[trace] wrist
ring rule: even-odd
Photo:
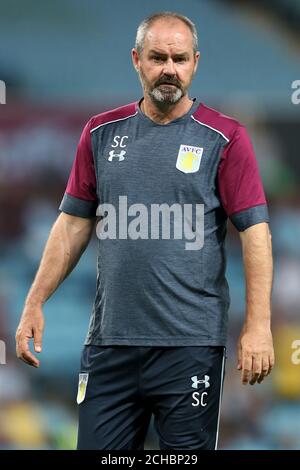
[[[35,308],[40,308],[42,307],[44,302],[41,298],[35,297],[28,297],[25,302],[25,308],[30,308],[28,309]]]
[[[246,318],[245,322],[244,323],[243,330],[251,331],[256,330],[266,330],[266,329],[270,330],[271,328],[271,323],[270,318],[264,318],[258,317],[260,318]]]

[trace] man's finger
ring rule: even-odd
[[[273,368],[275,364],[275,359],[274,352],[272,352],[269,359],[269,374]]]
[[[17,344],[17,354],[18,358],[22,360],[28,364],[34,366],[34,367],[38,367],[39,365],[39,361],[31,352],[29,348],[29,338],[23,338],[25,339],[20,339],[18,343]]]
[[[257,383],[260,384],[262,383],[265,378],[268,374],[269,373],[264,373],[264,371],[262,371],[262,372],[258,378],[257,379]]]
[[[252,377],[249,383],[251,384],[249,385],[254,385],[257,381],[261,374],[262,368],[262,359],[261,355],[257,355],[253,357],[252,368]]]
[[[41,352],[42,350],[42,342],[43,330],[39,328],[35,328],[34,331],[34,348],[36,352]]]
[[[239,371],[242,367],[242,350],[240,344],[239,344],[237,348],[237,357],[238,359],[237,368]]]
[[[35,360],[33,360],[27,355],[21,354],[19,357],[19,359],[26,363],[26,364],[34,367],[37,368],[39,367],[39,361]]]
[[[248,383],[250,378],[250,376],[252,369],[252,357],[249,355],[243,357],[242,370],[242,382],[244,385]]]
[[[274,355],[271,355],[269,358],[269,366],[268,371],[266,375],[269,375],[271,372],[274,366],[275,361],[274,360]]]
[[[34,367],[39,367],[39,363],[38,359],[36,359],[34,355],[29,351],[30,352],[20,352],[19,359],[20,359],[29,365],[30,365]]]

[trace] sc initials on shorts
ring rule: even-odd
[[[207,406],[207,398],[208,392],[204,392],[193,392],[192,396],[194,400],[194,402],[192,402],[192,406],[197,407],[195,406],[199,406],[199,405],[203,407]]]

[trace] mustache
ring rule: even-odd
[[[163,76],[155,83],[155,87],[156,87],[163,84],[167,84],[174,85],[181,89],[181,84],[177,78],[173,77],[173,78],[169,76]]]

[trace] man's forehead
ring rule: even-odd
[[[192,34],[188,26],[181,21],[157,21],[152,25],[150,26],[145,36],[144,46],[147,47],[163,48],[172,46],[177,48],[186,49],[193,46],[193,41]]]

